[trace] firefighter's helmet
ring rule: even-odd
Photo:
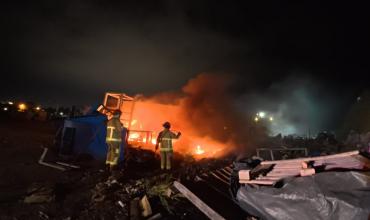
[[[172,125],[168,122],[165,122],[163,125],[163,127],[169,129],[171,126]]]
[[[121,115],[121,111],[119,110],[115,110],[112,112],[114,116],[120,116]]]

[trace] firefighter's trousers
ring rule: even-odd
[[[120,153],[120,146],[121,142],[115,141],[107,141],[108,149],[106,161],[106,164],[110,164],[108,165],[113,166],[117,165],[119,159]]]
[[[168,170],[172,169],[171,168],[171,163],[173,152],[171,151],[162,151],[160,152],[161,156],[161,168],[162,170],[166,168]]]

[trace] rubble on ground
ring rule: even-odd
[[[15,217],[23,218],[28,212],[29,219],[133,219],[132,212],[136,206],[137,219],[185,219],[189,218],[206,219],[204,215],[176,190],[172,186],[174,180],[181,179],[192,179],[199,171],[207,169],[207,166],[212,167],[216,167],[224,162],[216,160],[202,160],[198,162],[194,161],[185,161],[180,157],[175,158],[176,169],[170,172],[161,172],[159,169],[159,161],[156,159],[133,159],[124,170],[119,169],[110,174],[100,169],[92,168],[86,168],[85,164],[80,167],[85,167],[78,170],[71,170],[67,172],[62,172],[49,168],[55,172],[60,172],[64,177],[64,181],[56,184],[41,183],[30,186],[29,191],[25,193],[22,203],[16,203],[14,209],[19,210]],[[147,164],[149,160],[156,165],[148,169]],[[141,149],[131,149],[131,151],[145,151]],[[135,173],[130,172],[135,168]],[[181,166],[187,167],[182,170]],[[139,201],[134,205],[136,200]]]
[[[55,199],[54,189],[49,185],[44,185],[36,184],[32,186],[31,186],[29,190],[27,191],[27,195],[24,199],[24,203],[30,203],[28,204],[37,203],[45,203],[54,201]]]

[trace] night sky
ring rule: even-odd
[[[337,100],[344,95],[355,96],[368,87],[369,63],[370,21],[368,7],[350,2],[342,4],[337,1],[333,3],[312,3],[304,4],[293,1],[289,3],[274,2],[248,3],[244,1],[132,1],[54,1],[10,1],[1,4],[1,88],[1,99],[19,99],[36,101],[47,104],[89,104],[100,102],[105,91],[119,91],[131,94],[142,93],[148,95],[160,92],[179,90],[191,78],[202,72],[232,74],[238,79],[235,88],[236,94],[262,93],[275,85],[293,78],[308,78],[320,85],[320,90],[324,93],[337,94]]]

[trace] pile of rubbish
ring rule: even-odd
[[[58,219],[182,219],[207,219],[206,215],[194,205],[194,203],[184,196],[174,185],[181,186],[182,181],[195,181],[200,174],[219,168],[231,163],[232,159],[207,159],[197,160],[193,158],[181,155],[175,155],[174,162],[175,169],[170,172],[159,171],[159,158],[151,151],[135,148],[130,148],[130,155],[126,161],[125,169],[119,169],[110,173],[100,168],[89,168],[84,164],[77,161],[69,162],[52,162],[51,155],[46,163],[44,159],[47,149],[43,151],[39,163],[61,173],[63,181],[56,183],[36,183],[30,186],[21,203],[17,203],[14,208],[17,212],[17,218]],[[58,166],[62,163],[65,168],[64,172]],[[67,168],[66,164],[75,166]]]
[[[77,161],[73,163],[44,161],[47,150],[44,151],[39,161],[40,165],[46,166],[62,174],[63,181],[56,183],[36,183],[31,185],[21,201],[14,208],[17,212],[16,218],[41,219],[147,219],[240,219],[298,219],[366,219],[370,211],[370,161],[369,152],[353,151],[324,156],[299,158],[284,160],[265,161],[261,158],[254,157],[234,162],[233,157],[196,160],[185,155],[174,155],[174,169],[170,172],[159,171],[159,158],[151,151],[131,147],[124,168],[110,173],[101,169],[89,168]],[[57,168],[63,166],[65,171]]]
[[[370,211],[370,161],[369,152],[350,151],[348,152],[325,156],[300,158],[287,160],[267,161],[262,161],[256,158],[234,163],[237,174],[238,183],[235,180],[235,174],[233,179],[231,188],[235,199],[239,206],[252,215],[264,219],[360,219],[368,219]]]
[[[180,193],[172,186],[175,180],[171,174],[162,174],[155,176],[134,180],[128,180],[124,173],[118,172],[106,179],[106,175],[102,172],[90,173],[88,172],[81,177],[71,182],[56,185],[50,184],[38,184],[31,186],[22,202],[35,208],[29,213],[28,217],[37,217],[43,219],[129,219],[185,219],[189,218],[206,219],[206,217]],[[26,217],[21,214],[17,217]]]

